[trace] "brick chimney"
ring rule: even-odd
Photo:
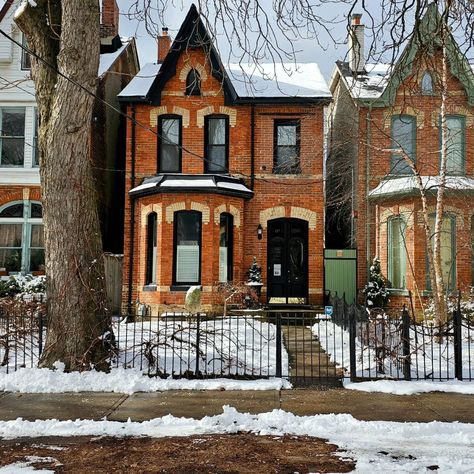
[[[361,73],[365,71],[365,50],[364,46],[365,32],[365,27],[361,23],[362,14],[353,14],[351,18],[351,22],[349,34],[349,66],[352,72],[357,73]]]
[[[171,38],[168,33],[168,28],[164,27],[162,29],[162,34],[158,36],[157,40],[158,52],[158,64],[162,64],[166,56],[170,49],[171,45]]]
[[[118,35],[119,29],[119,8],[117,4],[116,0],[102,0],[102,11],[100,31],[101,33],[101,38],[114,38]]]

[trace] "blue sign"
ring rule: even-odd
[[[326,316],[332,316],[333,312],[333,306],[325,306],[325,308],[324,312]]]

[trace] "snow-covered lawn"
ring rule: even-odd
[[[356,323],[356,376],[366,378],[398,378],[403,379],[403,372],[400,341],[400,329],[389,323],[385,323],[386,330],[382,337],[382,323],[375,326],[372,321],[368,327],[363,323]],[[441,380],[450,378],[454,378],[454,347],[452,338],[444,338],[443,343],[436,343],[434,335],[435,331],[417,326],[416,330],[410,325],[411,374],[413,379]],[[313,325],[312,330],[313,334],[318,337],[323,348],[337,366],[344,367],[346,371],[346,376],[350,376],[350,343],[349,332],[331,320],[322,318],[319,322]],[[462,355],[463,375],[464,379],[474,378],[474,328],[471,328],[470,337],[467,328],[463,326],[462,331]],[[384,357],[380,357],[381,352],[377,347],[386,348]]]
[[[201,380],[179,379],[152,377],[145,376],[139,369],[114,368],[108,375],[97,371],[64,373],[58,364],[58,370],[31,368],[23,368],[8,374],[0,371],[0,391],[28,393],[96,392],[111,392],[131,394],[137,392],[153,392],[171,390],[275,390],[292,388],[287,380],[276,378],[253,380],[239,380],[220,378]]]
[[[299,416],[279,410],[257,415],[241,413],[226,405],[221,415],[205,417],[200,420],[174,417],[170,415],[143,422],[123,422],[81,420],[69,421],[48,420],[31,422],[20,419],[9,421],[0,421],[0,438],[11,439],[22,437],[61,436],[141,436],[156,437],[247,432],[256,434],[277,436],[288,434],[299,436],[306,435],[326,439],[346,451],[343,455],[356,460],[356,472],[428,472],[435,469],[439,472],[464,473],[472,472],[474,464],[474,424],[437,422],[425,423],[402,423],[375,421],[360,421],[346,414],[334,415]]]

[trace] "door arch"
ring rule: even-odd
[[[306,303],[308,299],[308,222],[300,219],[292,218],[280,218],[268,221],[267,258],[267,297],[268,303]]]

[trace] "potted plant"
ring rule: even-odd
[[[256,257],[253,257],[253,261],[247,273],[247,285],[253,289],[259,298],[261,294],[261,289],[263,285],[261,273],[261,267],[257,265]]]

